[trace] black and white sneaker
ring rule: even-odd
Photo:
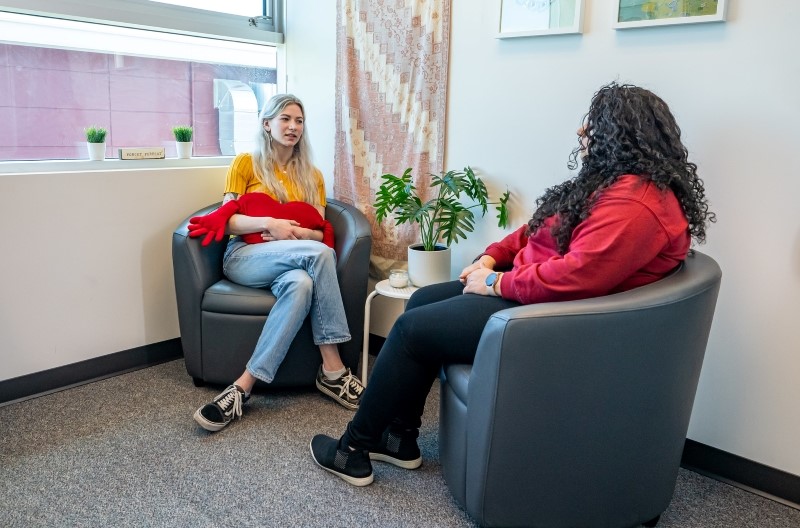
[[[240,417],[242,414],[242,405],[250,397],[244,393],[245,392],[233,383],[221,393],[214,398],[211,403],[205,405],[197,410],[194,414],[194,419],[200,426],[209,431],[214,432],[219,431],[230,423],[234,417]]]
[[[321,365],[316,380],[316,387],[324,394],[330,397],[343,406],[352,410],[357,410],[364,387],[358,378],[352,374],[349,367],[342,376],[334,380],[330,380],[324,375]]]
[[[340,446],[338,440],[322,434],[313,437],[310,443],[310,449],[312,457],[317,465],[355,486],[365,486],[373,483],[373,475],[371,463],[367,451],[358,449],[352,450],[346,446]]]
[[[371,460],[387,462],[399,467],[406,469],[418,469],[422,464],[421,454],[416,440],[419,435],[418,429],[402,430],[394,430],[390,427],[385,430],[382,436],[379,446],[374,448],[369,451],[369,456]]]

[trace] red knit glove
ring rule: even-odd
[[[188,228],[190,237],[198,237],[206,235],[202,242],[202,246],[207,246],[211,243],[212,239],[219,243],[223,239],[227,223],[231,216],[239,211],[239,204],[237,200],[231,200],[213,212],[203,216],[192,217],[189,221]]]

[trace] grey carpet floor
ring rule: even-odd
[[[308,442],[316,432],[339,436],[351,413],[312,390],[257,393],[246,406],[245,415],[222,432],[210,434],[197,427],[190,415],[218,392],[218,388],[195,388],[180,361],[171,362],[0,408],[0,527],[120,526],[169,526],[206,527],[229,526],[302,526],[471,527],[475,525],[453,500],[442,478],[437,454],[436,421],[439,393],[434,389],[429,399],[420,440],[424,464],[418,471],[405,471],[386,464],[374,463],[375,484],[358,489],[319,469],[309,457]],[[672,504],[661,518],[660,527],[800,527],[800,511],[688,471],[681,470]]]

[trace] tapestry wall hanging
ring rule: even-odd
[[[373,224],[373,271],[377,260],[407,260],[407,245],[419,241],[416,228],[408,225],[396,226],[390,218],[377,225],[373,205],[376,191],[384,173],[401,174],[410,166],[416,176],[415,186],[427,197],[430,174],[443,171],[446,98],[449,44],[450,0],[337,0],[336,147],[334,177],[334,197],[357,206]]]

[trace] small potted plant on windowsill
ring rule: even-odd
[[[489,205],[496,205],[499,228],[507,227],[509,222],[507,205],[511,195],[507,190],[497,201],[489,202],[489,193],[484,183],[469,166],[462,171],[451,170],[440,175],[432,174],[430,189],[435,196],[423,203],[413,182],[411,168],[406,169],[402,176],[387,174],[382,176],[383,181],[376,194],[376,219],[380,222],[392,212],[396,224],[417,223],[420,229],[421,243],[410,245],[408,249],[408,271],[410,280],[416,287],[450,280],[450,245],[466,238],[467,233],[472,232],[475,226],[475,215],[472,210],[478,208],[482,217],[486,215]],[[472,205],[464,205],[461,200],[467,198],[476,203]]]
[[[85,135],[87,143],[88,152],[90,160],[105,160],[105,155],[106,145],[107,129],[97,126],[90,126],[85,129]]]
[[[192,126],[180,125],[172,128],[172,131],[176,141],[176,146],[178,158],[183,159],[191,159],[193,142],[193,130]]]

